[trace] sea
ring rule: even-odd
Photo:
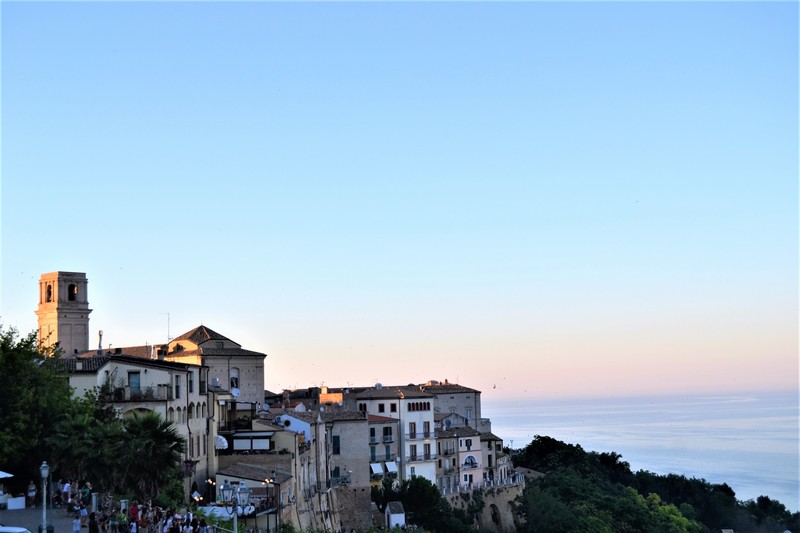
[[[524,448],[537,435],[548,436],[570,444],[578,444],[586,451],[617,452],[633,471],[645,470],[658,474],[680,474],[714,483],[727,483],[735,492],[738,500],[745,501],[764,495],[783,504],[791,512],[800,512],[800,440],[798,391],[769,392],[562,399],[492,400],[489,393],[482,393],[482,417],[491,419],[493,433],[504,440],[504,445],[516,449]]]

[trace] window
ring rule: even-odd
[[[335,454],[340,454],[340,436],[336,435],[335,435],[333,436],[332,437],[332,453]]]
[[[237,368],[232,368],[231,367],[229,377],[230,375],[230,386],[232,389],[237,388],[238,390],[239,386],[239,369]]]
[[[337,465],[337,467],[335,467],[331,473],[331,477],[334,478],[339,478],[340,476],[340,469]]]
[[[432,458],[431,455],[431,446],[429,443],[425,443],[424,446],[424,455],[426,460],[430,460]]]
[[[383,441],[386,442],[392,442],[393,439],[392,434],[392,427],[388,426],[383,428]]]
[[[77,292],[77,286],[74,284],[70,284],[68,287],[68,300],[70,301],[74,301],[76,300]]]
[[[416,438],[416,423],[414,422],[409,422],[409,438]]]
[[[473,408],[469,407],[467,408],[466,409],[466,418],[469,422],[472,418],[472,409]]]
[[[46,302],[52,302],[53,300],[53,288],[51,284],[46,285]]]
[[[376,462],[377,458],[377,447],[375,446],[370,446],[370,462]]]
[[[175,376],[175,382],[174,380],[175,386],[175,398],[180,400],[181,396],[181,376]]]
[[[365,403],[359,403],[358,408],[359,411],[363,413],[366,413],[367,411],[367,404]]]
[[[136,393],[140,392],[141,388],[141,376],[140,372],[136,371],[137,372],[128,372],[128,385],[130,389],[131,393]]]
[[[430,423],[429,421],[425,421],[424,423],[423,421],[423,429],[424,437],[430,437]]]
[[[199,376],[200,380],[199,381],[199,393],[201,394],[205,394],[207,393],[206,386],[206,376],[205,372],[201,369]]]
[[[388,460],[392,460],[391,447],[390,445],[385,445],[385,460],[390,461]]]
[[[415,467],[412,466],[410,469],[410,474],[412,477],[416,475]]]
[[[465,440],[466,448],[468,451],[471,450],[472,444],[472,439],[467,439]]]
[[[394,413],[397,412],[397,404],[395,403],[391,403],[390,406],[390,412]]]
[[[190,394],[194,392],[194,373],[195,372],[191,371],[188,374],[188,379],[187,377],[188,383],[188,393],[191,393]]]
[[[378,406],[378,412],[380,413],[384,413],[385,411],[385,404],[381,403],[379,403]]]

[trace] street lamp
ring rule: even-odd
[[[222,494],[224,508],[229,515],[232,514],[233,518],[233,532],[238,533],[238,522],[239,506],[242,500],[246,506],[249,501],[249,489],[244,485],[239,485],[237,490],[226,479],[220,488],[221,496]],[[230,512],[228,509],[228,502],[230,502],[232,509]]]
[[[49,476],[49,465],[44,460],[40,468],[40,472],[42,480],[42,524],[40,528],[40,532],[47,532],[47,519],[46,515],[47,499],[47,480]]]
[[[267,488],[272,488],[272,498],[274,498],[276,485],[278,489],[278,497],[275,509],[276,509],[276,531],[280,532],[280,527],[281,513],[283,506],[282,501],[282,497],[280,489],[280,485],[276,483],[276,472],[274,469],[272,472],[272,478],[267,478],[263,483]],[[268,529],[270,528],[270,524],[268,522]]]

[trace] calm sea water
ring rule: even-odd
[[[554,400],[496,401],[483,394],[481,416],[492,419],[492,432],[503,439],[505,444],[521,449],[537,435],[546,435],[568,443],[579,444],[587,451],[618,452],[634,471],[646,470],[659,474],[674,473],[730,485],[739,500],[750,500],[765,495],[778,500],[793,512],[800,510],[800,435],[797,391],[785,392],[688,396]]]

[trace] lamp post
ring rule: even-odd
[[[274,469],[272,472],[272,478],[266,478],[263,484],[268,488],[272,488],[273,499],[274,498],[276,486],[277,486],[278,497],[275,509],[276,509],[276,532],[280,532],[280,528],[281,512],[283,507],[281,490],[280,489],[280,485],[276,483],[276,472]],[[271,529],[268,522],[268,529],[272,530]]]
[[[47,519],[46,515],[47,499],[47,480],[49,476],[49,465],[44,460],[40,468],[40,472],[42,480],[42,524],[40,528],[40,532],[47,532]]]
[[[237,490],[226,479],[220,489],[223,500],[223,502],[226,512],[231,513],[228,509],[228,501],[231,501],[233,521],[233,532],[238,533],[238,522],[239,506],[243,499],[244,501],[245,507],[249,501],[249,489],[245,486],[239,485]]]

